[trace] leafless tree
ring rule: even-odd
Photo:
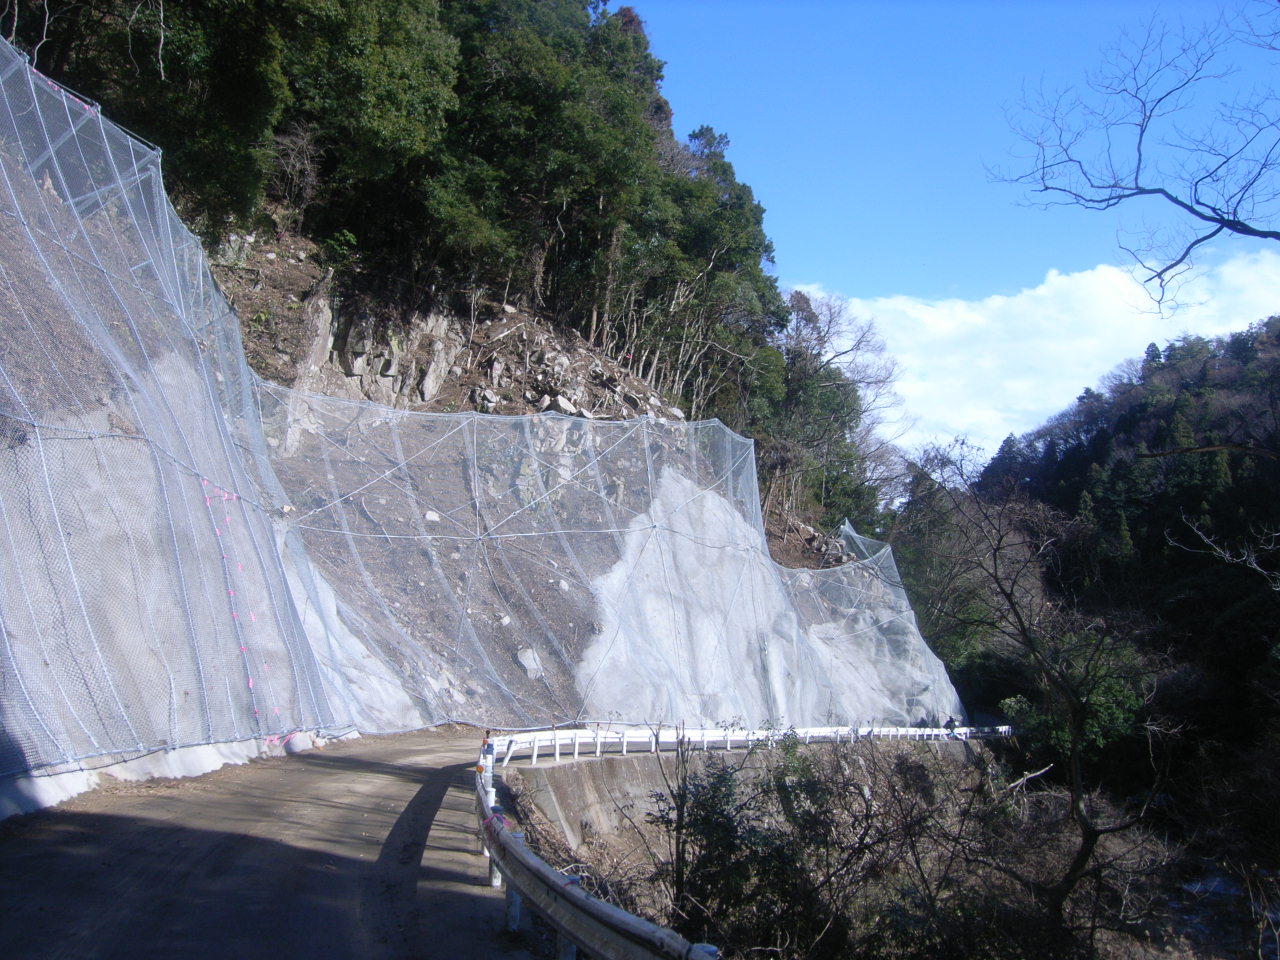
[[[1280,530],[1268,529],[1254,529],[1250,540],[1235,546],[1226,544],[1192,519],[1184,516],[1184,521],[1203,546],[1188,548],[1170,534],[1167,538],[1172,545],[1212,555],[1225,562],[1243,566],[1263,576],[1272,590],[1280,591],[1280,571],[1268,567],[1264,562],[1264,558],[1280,552]]]
[[[1076,889],[1095,868],[1095,859],[1105,838],[1129,830],[1139,822],[1142,810],[1118,813],[1101,804],[1085,772],[1089,745],[1107,737],[1118,713],[1139,705],[1148,688],[1151,671],[1128,634],[1128,625],[1116,625],[1079,609],[1068,595],[1052,588],[1065,544],[1077,535],[1080,524],[1027,497],[1013,482],[999,489],[981,489],[971,451],[962,447],[950,452],[934,451],[931,484],[954,534],[941,546],[954,552],[948,561],[959,583],[980,597],[989,643],[1029,669],[1042,700],[1035,710],[1059,746],[1066,792],[1062,815],[1075,833],[1071,851],[1055,874],[1033,880],[1035,894],[1055,922],[1064,923],[1066,906]]]
[[[854,316],[846,300],[830,295],[811,296],[799,290],[789,293],[790,321],[777,338],[777,345],[787,358],[789,383],[786,413],[792,423],[773,440],[773,450],[766,452],[766,507],[779,504],[794,514],[803,475],[817,463],[828,472],[852,471],[860,483],[885,491],[901,472],[893,435],[887,429],[888,414],[901,404],[893,388],[898,371],[872,319]],[[814,404],[813,397],[822,390],[828,393],[827,400]],[[842,396],[841,402],[829,402],[832,396]]]
[[[306,209],[313,199],[320,185],[320,167],[321,152],[314,130],[305,124],[295,123],[275,138],[276,152],[276,162],[271,185],[285,202],[292,222],[288,225],[294,229],[300,228]]]
[[[1140,32],[1125,36],[1107,52],[1102,67],[1077,87],[1060,90],[1041,89],[1025,96],[1010,125],[1029,149],[1023,168],[996,177],[1027,187],[1033,202],[1106,211],[1149,198],[1176,209],[1180,226],[1168,232],[1150,232],[1134,243],[1120,243],[1145,271],[1145,280],[1158,303],[1172,305],[1176,280],[1190,268],[1197,250],[1223,234],[1266,240],[1280,240],[1280,230],[1274,229],[1280,206],[1280,98],[1272,88],[1243,88],[1232,63],[1240,58],[1267,56],[1274,51],[1280,16],[1275,3],[1257,3],[1252,16],[1223,19],[1198,28],[1176,30],[1156,19]]]

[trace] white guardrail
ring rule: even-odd
[[[674,749],[682,743],[695,749],[744,749],[761,742],[772,744],[792,735],[806,743],[864,740],[963,740],[1011,737],[1011,727],[831,727],[778,730],[688,729],[677,727],[600,724],[584,727],[529,731],[486,737],[476,769],[477,807],[485,856],[489,858],[491,884],[496,887],[507,884],[507,930],[518,930],[525,901],[558,930],[558,960],[574,960],[579,947],[594,957],[624,960],[708,960],[719,956],[716,946],[690,943],[671,930],[635,916],[581,890],[576,877],[552,868],[524,845],[524,833],[512,825],[496,802],[495,767],[507,765],[515,756],[527,756],[530,764],[538,763],[541,750],[553,761]]]

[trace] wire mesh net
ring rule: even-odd
[[[163,193],[158,154],[103,118],[99,110],[35,73],[12,47],[0,44],[0,655],[0,774],[90,765],[181,746],[285,736],[299,729],[397,731],[455,720],[510,727],[610,718],[705,724],[740,717],[751,723],[916,722],[961,712],[944,670],[920,637],[887,548],[845,532],[865,560],[824,571],[787,570],[772,564],[764,542],[751,443],[718,424],[425,414],[299,393],[258,379],[247,369],[236,319],[212,281],[198,242],[180,223]]]

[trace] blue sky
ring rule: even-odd
[[[1028,87],[1078,84],[1102,62],[1104,48],[1153,19],[1195,26],[1220,9],[1210,0],[1155,3],[1138,0],[949,0],[630,0],[646,24],[653,52],[667,63],[663,90],[673,109],[677,136],[706,123],[730,138],[729,158],[766,208],[765,227],[775,244],[780,285],[820,290],[847,298],[860,316],[873,318],[901,367],[899,392],[914,423],[901,438],[907,448],[963,433],[991,453],[1005,435],[1033,429],[1122,361],[1188,331],[1207,335],[1237,329],[1280,310],[1280,251],[1243,241],[1225,242],[1206,254],[1202,274],[1183,297],[1194,304],[1163,318],[1129,278],[1130,263],[1117,246],[1117,233],[1162,220],[1156,204],[1118,214],[1029,207],[1019,188],[992,180],[989,169],[1015,167],[1017,143],[1006,119]]]

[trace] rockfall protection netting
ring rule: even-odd
[[[786,570],[770,562],[763,537],[751,445],[719,424],[422,414],[297,393],[259,380],[246,367],[236,320],[213,283],[198,243],[177,218],[163,193],[158,154],[28,67],[14,48],[0,44],[0,755],[0,774],[83,767],[182,746],[288,736],[293,731],[396,731],[457,719],[493,726],[530,726],[584,719],[807,724],[935,720],[961,711],[944,671],[920,637],[887,548],[845,530],[846,540],[865,560],[825,571]]]

